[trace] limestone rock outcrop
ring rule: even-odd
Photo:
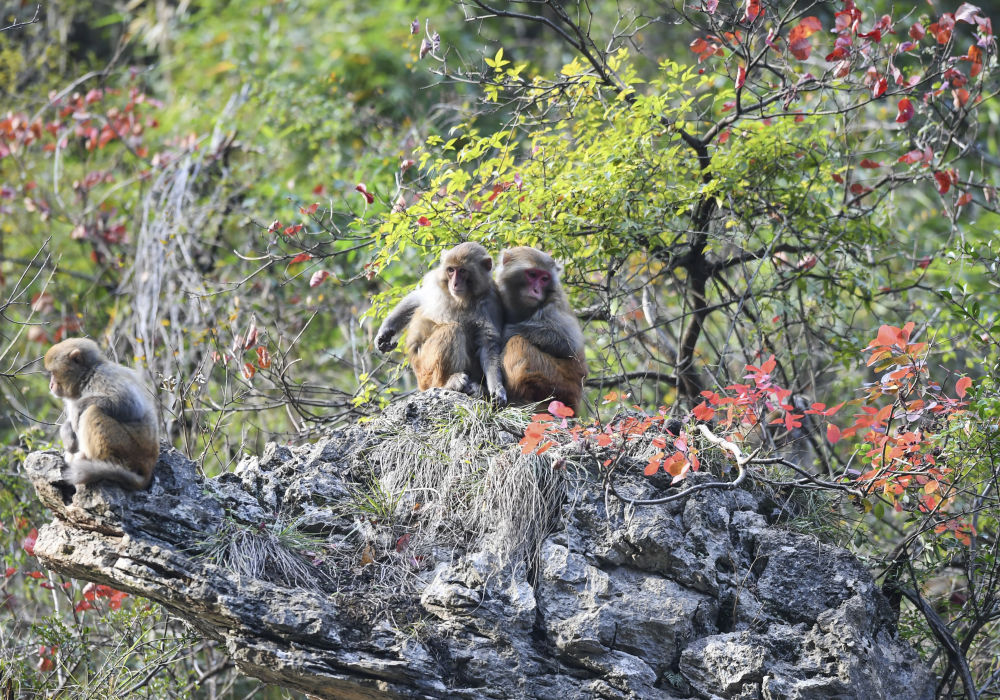
[[[30,454],[25,467],[55,519],[40,530],[34,551],[47,567],[72,576],[105,584],[155,601],[208,637],[219,641],[246,674],[323,698],[600,698],[817,699],[934,698],[934,678],[897,634],[892,611],[863,565],[845,551],[769,523],[767,500],[749,489],[703,490],[668,505],[627,509],[584,473],[538,475],[547,487],[530,492],[553,507],[527,547],[499,550],[485,533],[467,537],[455,532],[482,499],[502,497],[504,486],[475,487],[480,474],[508,467],[497,455],[518,452],[516,429],[488,440],[455,429],[470,400],[435,390],[397,402],[380,418],[302,447],[268,446],[262,455],[245,459],[233,473],[205,480],[192,462],[174,450],[164,450],[149,491],[134,493],[106,484],[76,491],[60,481],[61,457],[55,453]],[[426,459],[451,462],[443,480],[464,484],[421,529],[408,521],[430,508],[445,488],[390,486],[383,477],[392,455],[407,454],[419,470]],[[272,556],[254,559],[238,549],[241,536]],[[426,435],[441,434],[442,421],[450,432],[425,455]],[[408,445],[404,451],[379,450],[388,440]],[[640,471],[634,487],[649,489]]]

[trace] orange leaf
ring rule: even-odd
[[[269,352],[265,346],[259,346],[255,349],[258,356],[258,365],[261,369],[265,369],[269,367],[271,363]]]
[[[540,445],[537,450],[535,454],[541,455],[542,454],[557,444],[552,441],[547,441]]]
[[[564,418],[572,417],[574,414],[574,410],[559,401],[552,401],[549,405],[547,410],[552,414],[559,417]]]
[[[699,405],[694,408],[692,412],[696,419],[706,422],[711,420],[714,416],[715,410],[709,406],[704,400]]]
[[[830,443],[835,443],[839,441],[841,437],[841,430],[836,424],[830,423],[827,428],[827,438]]]
[[[960,398],[964,398],[969,387],[971,386],[972,382],[971,378],[967,377],[961,377],[956,384],[956,392]]]

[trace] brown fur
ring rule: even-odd
[[[559,282],[558,267],[549,255],[531,247],[518,247],[503,251],[497,274],[497,283],[504,309],[505,323],[503,331],[504,347],[502,363],[508,396],[511,401],[532,403],[554,398],[577,411],[582,397],[583,382],[587,374],[582,332]]]
[[[490,276],[493,261],[484,247],[469,241],[444,252],[440,265],[426,275],[418,288],[402,300],[384,321],[376,336],[376,345],[384,353],[394,348],[397,335],[405,324],[407,328],[407,353],[421,390],[438,387],[479,395],[484,378],[491,397],[502,403],[506,401],[500,366],[500,328],[502,313],[496,288]]]
[[[116,481],[131,489],[143,489],[149,485],[159,453],[157,420],[151,399],[139,376],[132,370],[109,361],[93,341],[85,338],[73,338],[54,345],[45,355],[44,366],[50,373],[50,391],[65,402],[67,417],[60,431],[65,449],[66,468],[63,476],[72,483],[81,485],[104,479]]]
[[[577,412],[582,396],[583,381],[587,374],[586,364],[576,357],[568,358],[557,358],[542,351],[518,334],[508,341],[503,352],[503,368],[508,394],[508,400],[517,403],[537,403],[554,397]]]

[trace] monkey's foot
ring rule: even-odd
[[[470,382],[469,381],[469,377],[466,372],[452,374],[443,386],[443,388],[454,391],[466,393],[469,393]]]

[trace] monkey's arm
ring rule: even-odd
[[[481,316],[477,325],[477,345],[479,349],[479,360],[487,385],[487,389],[490,395],[497,403],[506,404],[508,399],[503,382],[502,365],[502,352],[501,333],[503,314],[502,304],[496,294],[487,296],[483,302],[480,310]]]
[[[558,310],[552,309],[542,309],[524,321],[506,325],[503,334],[504,345],[513,336],[520,335],[544,352],[556,357],[567,358],[579,355],[583,347],[582,333],[575,319]]]
[[[78,438],[72,424],[73,422],[71,415],[67,415],[65,420],[60,427],[60,438],[66,452],[71,454],[79,451],[79,445]]]
[[[377,332],[374,343],[381,352],[386,353],[393,349],[396,343],[396,337],[402,328],[408,324],[416,310],[421,306],[422,300],[421,290],[417,289],[407,295],[393,310],[385,320]]]

